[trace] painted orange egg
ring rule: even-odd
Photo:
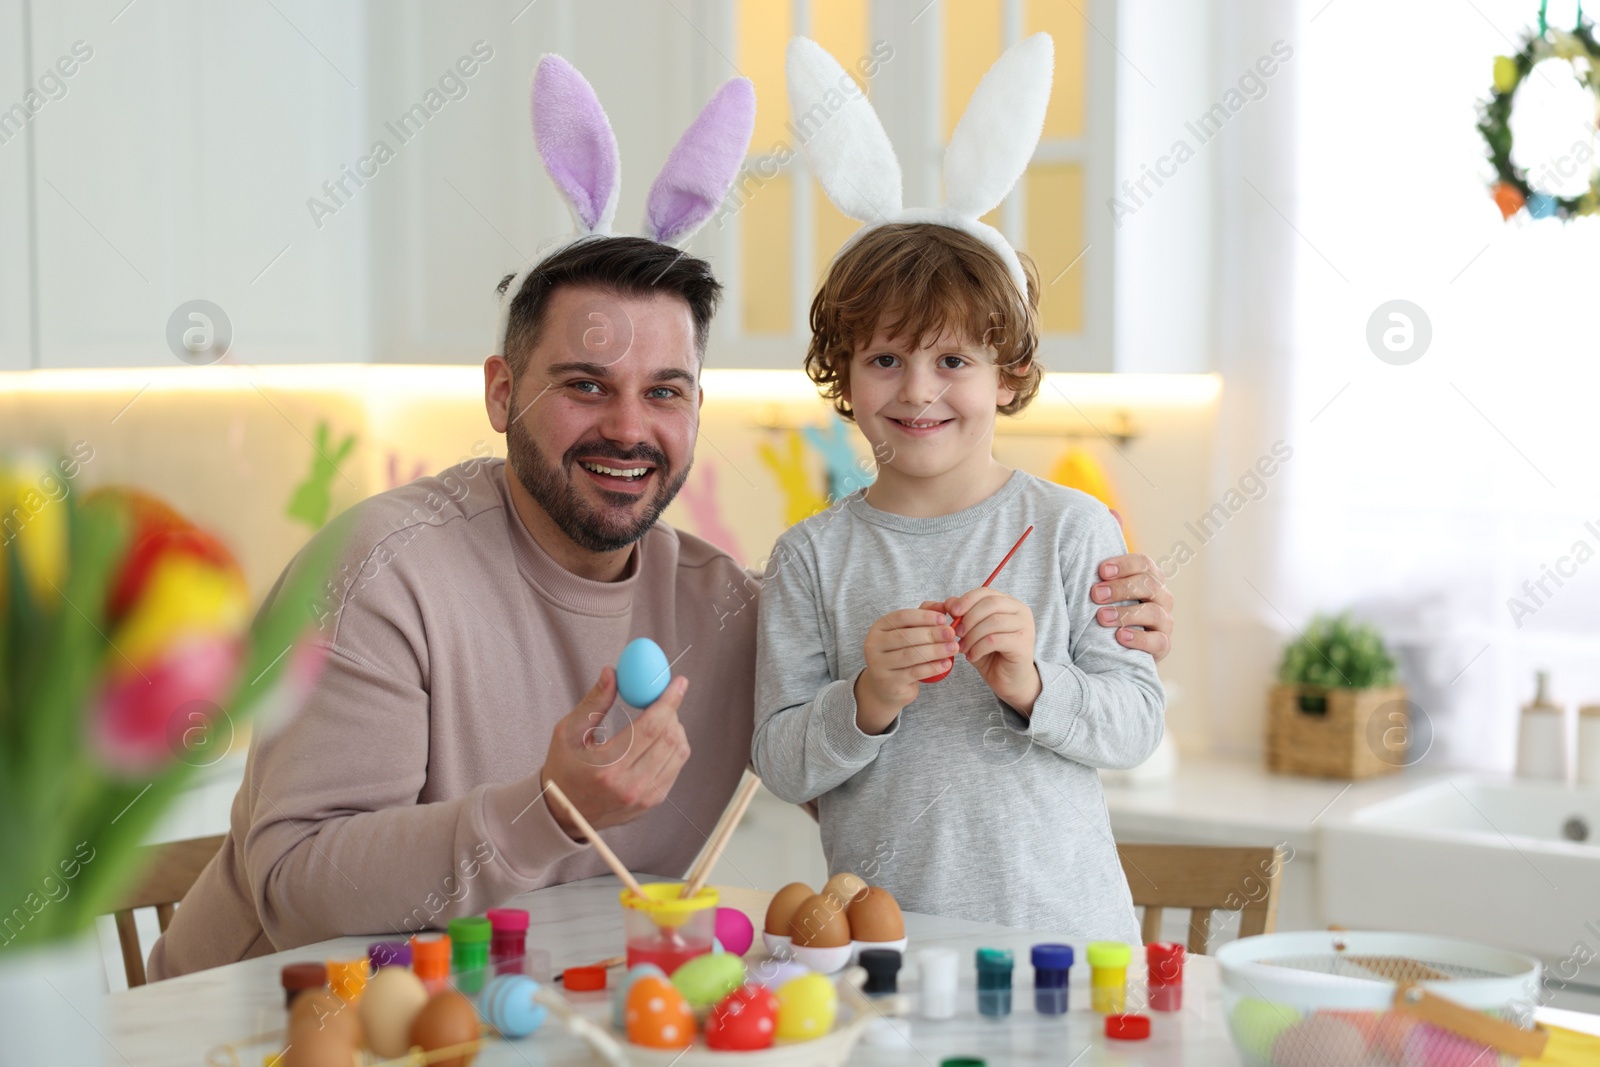
[[[629,1041],[635,1044],[660,1049],[682,1049],[693,1043],[696,1031],[694,1016],[684,995],[668,981],[652,975],[645,975],[634,982],[629,991],[624,1011],[626,1033]]]

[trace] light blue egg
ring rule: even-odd
[[[627,645],[619,658],[616,668],[618,687],[622,699],[632,707],[640,709],[646,708],[660,697],[671,680],[670,665],[667,657],[659,645],[649,638],[636,638]]]
[[[624,974],[612,994],[612,1019],[614,1027],[619,1031],[625,1030],[624,1012],[628,994],[633,984],[640,978],[647,975],[657,976],[664,980],[669,979],[663,969],[653,963],[642,963],[629,968]]]
[[[508,974],[495,977],[482,992],[481,1009],[486,1021],[508,1039],[518,1039],[527,1036],[537,1030],[547,1016],[547,1008],[533,1000],[540,984],[525,975]]]

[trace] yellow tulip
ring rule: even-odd
[[[58,598],[57,590],[64,582],[67,565],[69,528],[67,505],[51,493],[51,486],[64,487],[52,468],[34,458],[24,457],[13,462],[9,469],[0,470],[0,543],[15,555],[34,603],[42,607],[53,605]],[[0,583],[0,595],[7,591]],[[9,567],[0,555],[0,564]]]
[[[1519,80],[1515,61],[1512,57],[1502,55],[1495,57],[1493,65],[1493,81],[1495,89],[1499,92],[1506,93],[1511,92],[1516,86]]]
[[[249,625],[249,592],[241,577],[190,555],[176,553],[154,564],[144,591],[112,638],[116,653],[137,665],[151,662],[177,638],[193,635],[241,636]]]

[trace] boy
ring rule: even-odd
[[[1088,594],[1096,562],[1125,548],[1109,509],[1091,497],[1001,465],[992,450],[996,414],[1022,411],[1039,390],[1037,279],[1030,262],[1026,297],[993,249],[966,232],[933,223],[896,223],[868,228],[836,258],[812,308],[807,372],[843,417],[854,420],[880,463],[876,482],[782,534],[767,570],[759,613],[754,767],[775,795],[797,804],[816,798],[829,871],[849,870],[893,893],[904,909],[1049,931],[1067,938],[1138,943],[1138,929],[1095,768],[1136,766],[1152,753],[1163,732],[1164,695],[1150,654],[1122,647],[1096,620]],[[989,588],[976,587],[1030,524],[1036,529]]]

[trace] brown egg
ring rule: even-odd
[[[842,907],[847,907],[862,896],[869,888],[863,879],[853,873],[847,871],[836,874],[829,878],[822,891],[823,895],[831,895],[839,901]]]
[[[812,947],[827,948],[848,945],[851,939],[850,929],[846,914],[833,897],[817,894],[805,899],[791,916],[789,931],[793,944],[797,947]]]
[[[428,1052],[477,1040],[480,1035],[477,1013],[467,998],[451,989],[434,994],[412,1023],[410,1034],[410,1042]],[[476,1049],[446,1058],[430,1061],[430,1067],[468,1067],[476,1056]]]
[[[865,894],[849,906],[847,916],[853,940],[864,942],[887,942],[898,941],[905,936],[904,920],[897,901],[888,891],[877,887],[870,887]]]
[[[280,1060],[275,1061],[283,1067],[353,1067],[356,1061],[358,1046],[350,1042],[346,1033],[341,1030],[317,1028],[314,1022],[291,1031],[287,1046]]]
[[[289,1028],[291,1039],[297,1034],[324,1031],[337,1033],[354,1048],[364,1045],[364,1033],[358,1017],[358,1011],[330,990],[320,989],[307,991],[296,995],[290,1010]]]
[[[797,882],[786,885],[775,894],[770,903],[766,915],[764,926],[765,932],[776,935],[787,935],[789,931],[789,922],[799,904],[814,894],[811,888],[802,883]]]

